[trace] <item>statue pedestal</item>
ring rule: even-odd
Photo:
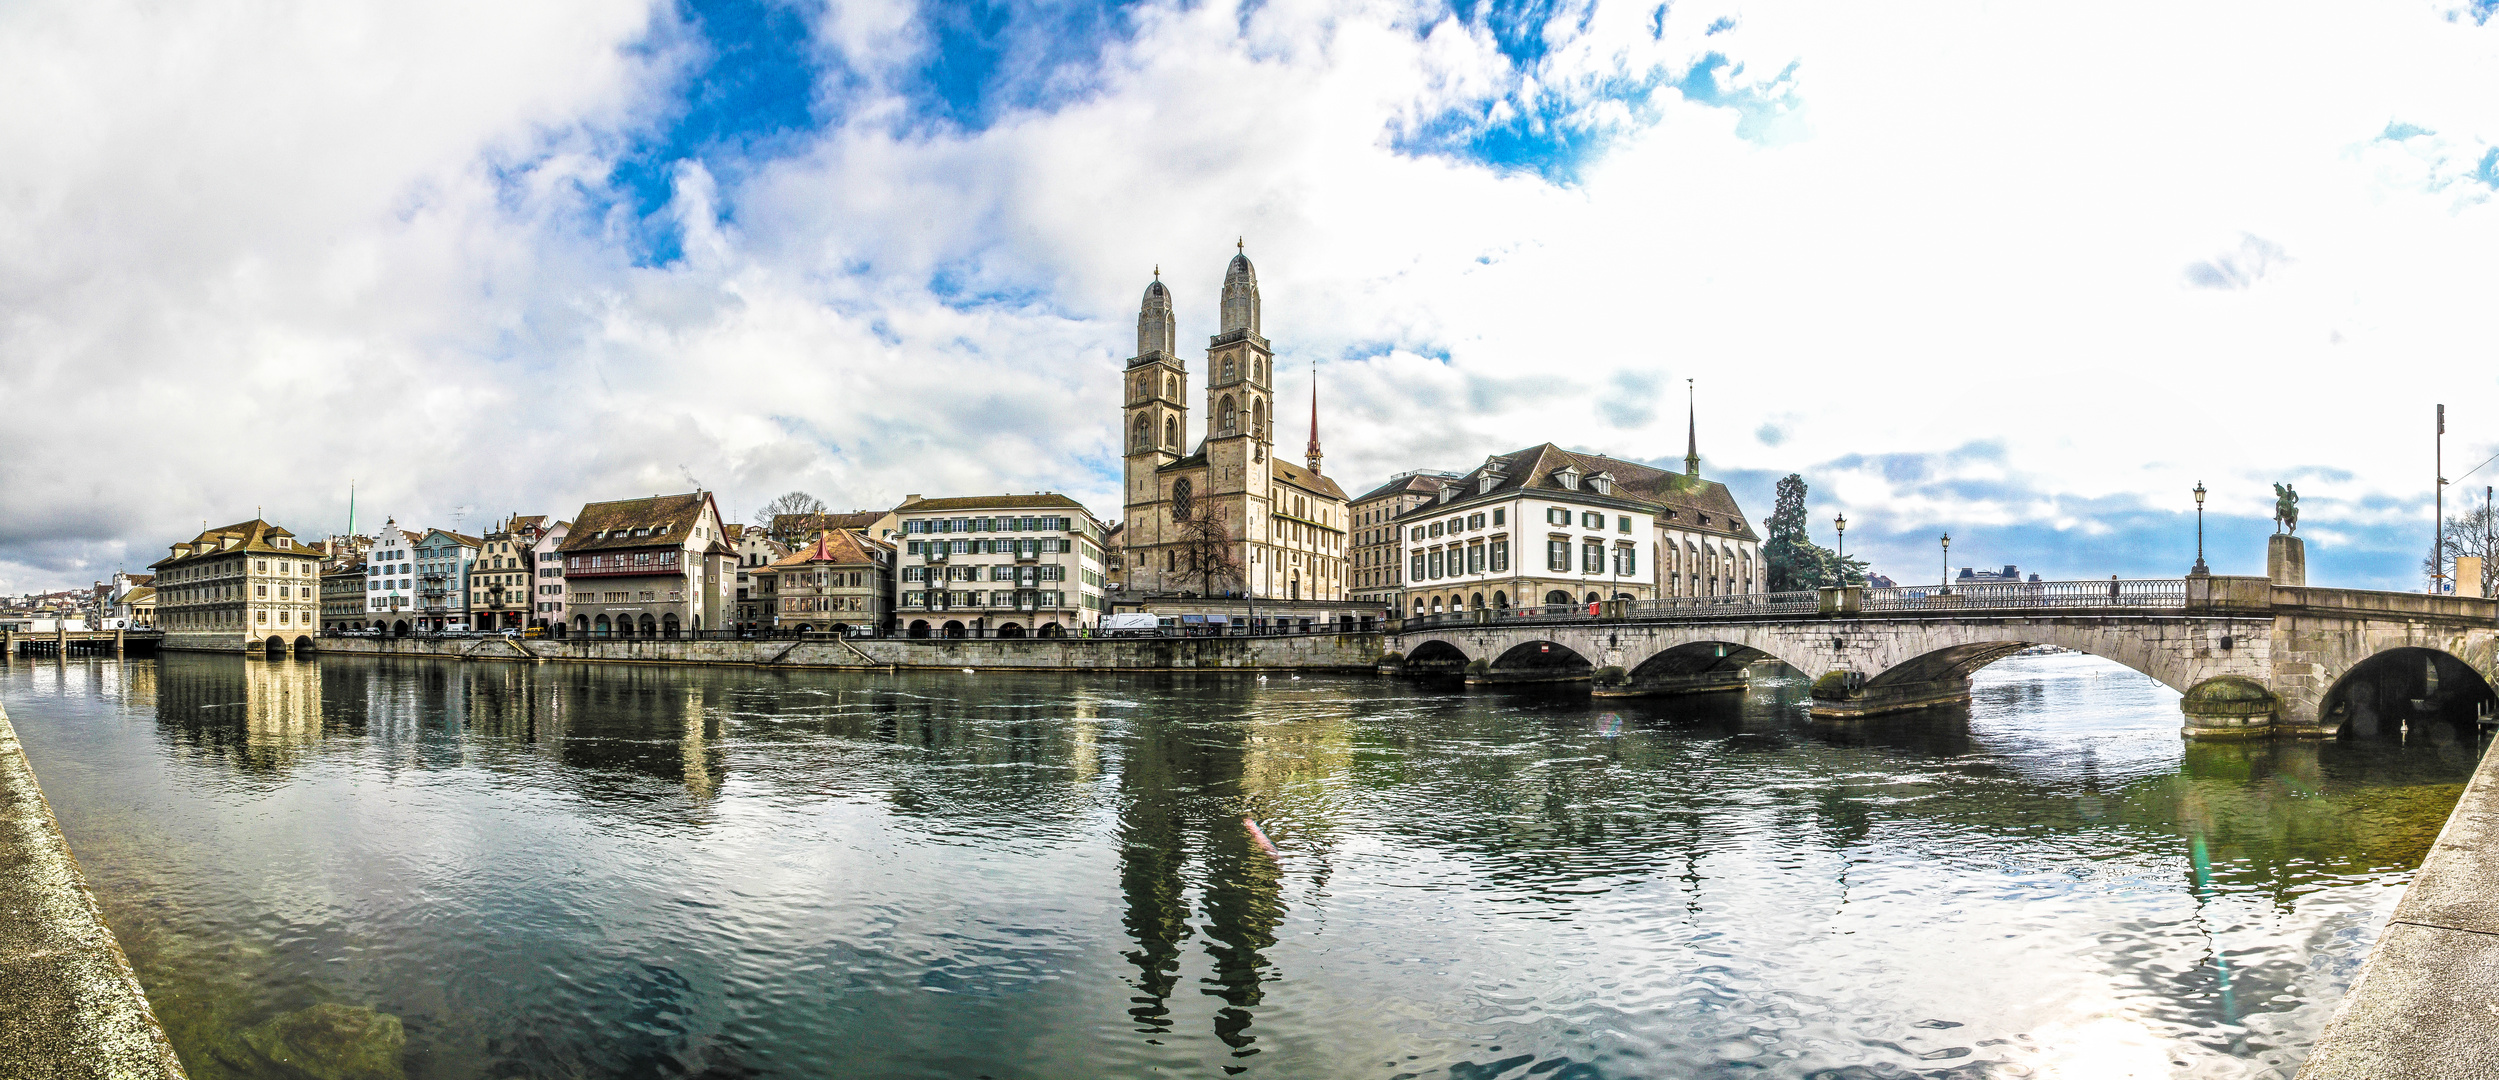
[[[2276,534],[2269,537],[2267,565],[2269,579],[2272,585],[2298,587],[2305,586],[2305,559],[2303,542],[2294,535]]]

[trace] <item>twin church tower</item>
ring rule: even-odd
[[[1125,441],[1123,540],[1127,588],[1144,593],[1246,593],[1263,599],[1340,600],[1347,594],[1347,495],[1321,474],[1315,387],[1305,466],[1275,459],[1273,349],[1261,333],[1261,305],[1254,268],[1243,252],[1230,260],[1222,284],[1219,329],[1207,346],[1205,432],[1192,448],[1185,363],[1176,350],[1177,330],[1171,295],[1157,274],[1145,291],[1139,316],[1137,354],[1126,362],[1122,429]],[[1208,546],[1218,542],[1228,551],[1231,575],[1207,573]],[[1220,542],[1206,524],[1221,524]]]

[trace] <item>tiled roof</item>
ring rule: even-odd
[[[1441,474],[1426,472],[1419,472],[1389,481],[1349,502],[1358,504],[1402,494],[1435,495],[1442,484],[1455,481],[1455,474]]]
[[[1272,473],[1275,478],[1308,491],[1339,500],[1345,499],[1345,493],[1333,480],[1317,473],[1313,473],[1301,466],[1294,465],[1278,457],[1271,461]]]
[[[450,538],[457,544],[470,547],[482,547],[485,542],[482,538],[474,537],[446,530],[434,529],[420,535],[415,542],[420,544],[437,534]]]
[[[1461,478],[1457,503],[1537,491],[1568,491],[1552,474],[1568,467],[1576,467],[1583,478],[1577,495],[1607,498],[1586,487],[1586,478],[1602,472],[1612,476],[1615,490],[1610,497],[1653,507],[1668,524],[1750,540],[1759,539],[1726,487],[1722,484],[1602,455],[1574,453],[1546,443],[1493,457]],[[1415,507],[1401,515],[1422,518],[1437,516],[1439,503]],[[1500,476],[1488,493],[1478,494],[1480,476],[1495,468]]]
[[[134,606],[141,603],[154,601],[156,591],[153,587],[145,586],[137,586],[125,591],[118,603]]]
[[[1036,509],[1047,508],[1072,509],[1090,514],[1082,504],[1068,496],[1055,493],[1030,495],[1002,495],[928,499],[897,506],[893,512],[899,514],[913,514],[995,509]]]
[[[206,530],[188,544],[174,545],[178,550],[166,558],[150,564],[151,569],[161,569],[199,559],[241,552],[319,557],[313,549],[292,544],[293,533],[259,519],[248,521]],[[289,547],[280,547],[272,542],[280,538],[290,540]]]
[[[702,517],[711,496],[700,491],[685,494],[585,504],[559,550],[566,553],[604,550],[683,546]],[[728,549],[724,541],[714,540],[706,546]],[[650,530],[639,536],[632,535],[635,529]]]
[[[839,565],[875,564],[892,551],[891,546],[865,538],[848,529],[828,529],[818,533],[815,541],[805,549],[779,559],[769,565],[774,568],[798,567],[816,563]]]

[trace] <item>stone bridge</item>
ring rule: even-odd
[[[1974,670],[2031,646],[2059,646],[2118,662],[2178,691],[2188,737],[2319,736],[2453,710],[2489,710],[2499,632],[2499,601],[2279,584],[2265,577],[2197,576],[2179,579],[2009,584],[1953,589],[1824,589],[1820,593],[1619,602],[1586,607],[1457,612],[1391,624],[1384,667],[1414,674],[1462,675],[1469,684],[1587,680],[1597,695],[1656,695],[1737,690],[1751,665],[1774,659],[1814,676],[1810,714],[1829,722],[1966,702]]]

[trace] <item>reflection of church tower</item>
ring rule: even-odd
[[[1176,722],[1147,725],[1121,758],[1120,885],[1127,906],[1123,923],[1136,946],[1126,957],[1137,968],[1129,1013],[1142,1031],[1160,1034],[1173,1029],[1170,998],[1181,990],[1185,942],[1200,933],[1211,970],[1197,980],[1200,992],[1223,1000],[1213,1022],[1214,1033],[1239,1054],[1255,1043],[1249,1031],[1273,965],[1266,957],[1283,919],[1283,868],[1248,836],[1236,796],[1246,775],[1246,728],[1237,725],[1192,729]],[[1193,881],[1201,897],[1200,919],[1193,919],[1188,897]]]

